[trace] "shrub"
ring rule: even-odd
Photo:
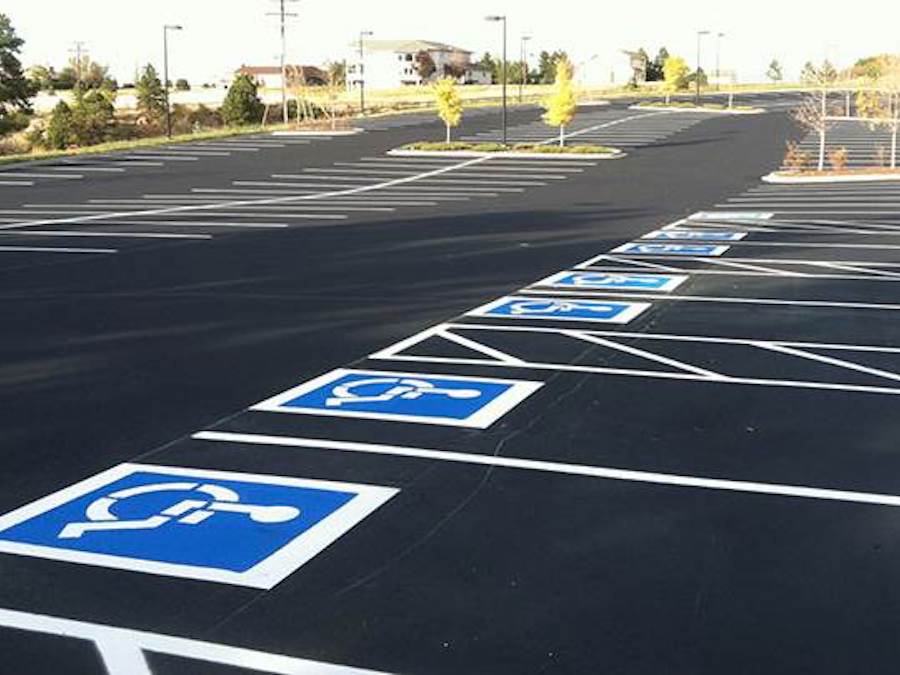
[[[175,90],[180,91],[189,91],[191,88],[188,81],[183,78],[178,78],[175,83]]]
[[[220,112],[225,123],[232,126],[241,126],[259,124],[262,120],[265,107],[258,97],[256,83],[247,74],[240,74],[235,78],[221,107]]]
[[[63,149],[73,146],[85,146],[99,144],[115,136],[115,118],[114,107],[107,93],[97,89],[86,91],[76,87],[74,100],[71,106],[61,100],[55,107],[45,131],[40,135],[40,143],[49,149]]]
[[[802,171],[809,165],[809,155],[801,149],[798,143],[793,141],[788,141],[783,164],[785,168],[791,171]]]
[[[50,120],[43,135],[42,144],[46,147],[52,149],[64,149],[75,144],[74,117],[72,110],[64,101],[60,101],[54,108],[51,115]]]
[[[834,170],[841,171],[845,169],[848,161],[848,152],[845,146],[830,151],[828,155],[829,162]]]

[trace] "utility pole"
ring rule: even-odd
[[[373,35],[373,31],[360,31],[358,43],[359,60],[358,69],[358,77],[360,100],[360,115],[365,117],[365,68],[364,63],[365,59],[364,38]]]
[[[519,87],[519,96],[518,98],[520,105],[523,101],[523,93],[524,85],[527,84],[528,69],[527,56],[526,50],[528,41],[531,40],[531,36],[523,35],[520,40],[520,63],[522,71],[522,76]]]
[[[721,79],[720,70],[721,41],[721,39],[726,35],[722,32],[717,32],[716,51],[716,86],[717,92],[720,88]]]
[[[163,84],[165,96],[166,120],[166,129],[167,137],[171,138],[172,134],[171,111],[169,95],[168,55],[168,34],[169,30],[178,31],[182,30],[182,26],[178,25],[164,25],[163,29],[164,39],[164,63]]]
[[[701,67],[701,37],[711,34],[709,30],[697,31],[697,67],[695,73],[695,102],[698,106],[700,103],[700,93],[701,85],[700,81]]]
[[[69,50],[69,52],[75,54],[75,66],[77,83],[80,85],[82,82],[82,65],[84,50],[86,43],[82,41],[73,41],[73,48]]]
[[[281,82],[281,93],[283,117],[283,121],[286,125],[289,121],[287,91],[287,74],[286,51],[286,22],[287,18],[295,18],[299,15],[286,11],[286,2],[296,2],[299,0],[278,0],[279,4],[279,11],[276,13],[268,13],[267,16],[278,16],[280,20],[280,39],[281,45],[280,60]]]
[[[493,15],[485,18],[490,22],[502,22],[503,26],[502,33],[502,122],[502,131],[503,145],[507,145],[507,129],[508,125],[507,82],[507,17],[504,15]]]

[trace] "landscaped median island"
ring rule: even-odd
[[[680,101],[650,101],[640,103],[630,106],[630,109],[636,110],[649,109],[661,111],[686,112],[707,112],[711,113],[744,115],[751,114],[759,114],[764,112],[763,109],[750,106],[737,105],[735,106],[729,106],[725,104],[709,103],[696,104],[692,102]]]
[[[405,145],[388,153],[395,156],[445,155],[463,157],[506,156],[525,158],[530,156],[551,157],[589,157],[597,159],[613,159],[624,157],[625,153],[618,149],[604,146],[587,144],[576,145],[520,144],[505,145],[498,143],[438,142],[418,142]]]
[[[546,124],[558,130],[558,137],[543,143],[512,144],[455,142],[451,140],[452,129],[460,124],[463,114],[463,107],[454,79],[446,78],[435,84],[433,88],[438,115],[445,124],[446,136],[444,142],[414,142],[388,152],[391,156],[414,156],[435,155],[465,157],[505,156],[520,158],[538,157],[542,158],[589,157],[597,159],[612,159],[624,156],[623,151],[613,148],[590,144],[566,145],[566,129],[571,123],[577,111],[578,105],[572,85],[573,67],[567,59],[560,59],[556,66],[556,79],[552,95],[544,101],[545,113],[542,118]]]
[[[854,182],[867,182],[900,181],[900,169],[893,169],[886,167],[866,167],[860,168],[836,170],[832,169],[816,170],[786,170],[776,171],[762,177],[763,182],[778,184],[796,184]]]

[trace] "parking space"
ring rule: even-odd
[[[185,143],[139,148],[132,150],[64,158],[0,167],[0,193],[6,188],[29,188],[37,186],[63,186],[67,183],[103,180],[109,181],[130,173],[151,175],[158,172],[180,170],[192,164],[197,164],[192,169],[201,171],[211,163],[220,163],[234,157],[244,157],[249,153],[259,156],[264,160],[267,153],[275,150],[293,149],[330,140],[327,136],[306,138],[276,137],[266,134],[259,134]]]
[[[579,143],[592,143],[622,148],[636,148],[660,142],[708,118],[704,113],[674,113],[667,111],[641,112],[618,108],[588,109],[580,113],[566,132],[568,137]],[[512,142],[525,143],[537,143],[548,142],[547,125],[540,119],[510,127],[507,138]],[[500,130],[496,129],[462,137],[463,139],[478,142],[499,142],[503,139]]]
[[[8,239],[162,234],[216,236],[227,227],[269,227],[287,237],[307,219],[316,225],[266,249],[237,245],[215,264],[233,269],[227,277],[181,277],[197,258],[169,256],[163,282],[129,288],[135,304],[168,310],[160,350],[183,343],[186,373],[169,371],[158,392],[183,407],[223,389],[224,410],[204,410],[204,421],[149,447],[119,447],[112,461],[75,445],[71,470],[9,485],[0,532],[0,639],[11,638],[10,662],[29,661],[38,672],[181,673],[450,673],[728,672],[747,662],[760,672],[875,669],[895,652],[892,599],[898,593],[895,509],[900,505],[900,467],[892,446],[900,381],[899,255],[892,216],[833,205],[824,186],[815,215],[781,205],[806,188],[754,187],[728,200],[717,186],[685,212],[673,206],[645,213],[646,189],[616,199],[599,176],[612,163],[652,184],[665,154],[619,162],[419,159],[369,153],[208,187],[92,199],[82,211],[74,201],[23,234],[13,222]],[[487,239],[438,246],[454,223],[462,223],[461,240],[502,223],[506,257],[482,258]],[[350,358],[311,360],[311,352],[358,330],[374,345]],[[573,195],[619,209],[567,229]],[[203,383],[187,367],[194,339],[215,345]],[[83,310],[109,326],[90,342],[114,341],[129,330],[97,305]],[[82,302],[118,292],[83,272],[74,276]],[[235,293],[211,297],[223,312],[194,317],[196,298],[221,284]],[[715,182],[719,168],[699,166],[708,149],[671,151]],[[552,248],[529,254],[545,237],[568,240],[567,262]],[[252,307],[253,332],[230,320],[242,301]],[[326,307],[323,332],[308,340],[315,302]],[[516,273],[494,278],[483,267],[521,260]],[[198,332],[182,331],[173,319],[185,305]],[[343,283],[342,255],[366,260]],[[744,133],[736,118],[716,142],[732,143]],[[442,296],[454,294],[455,316],[442,315]],[[354,249],[352,238],[368,228],[373,239]],[[408,260],[420,257],[414,278],[403,277]],[[163,414],[170,401],[147,407],[146,417]],[[280,264],[275,252],[290,240],[294,246]],[[525,230],[534,209],[544,229]],[[97,354],[76,367],[103,367]]]

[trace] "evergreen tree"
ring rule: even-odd
[[[30,100],[37,92],[37,86],[26,78],[18,57],[24,41],[17,36],[8,17],[0,13],[0,135],[21,129],[28,125],[28,116],[32,112]]]
[[[235,79],[229,89],[220,111],[226,124],[232,126],[241,126],[261,123],[265,106],[260,100],[257,94],[257,85],[251,77],[245,74],[239,74]]]
[[[155,69],[152,64],[148,64],[144,69],[136,85],[137,109],[149,122],[158,123],[164,118],[166,111],[166,93]]]

